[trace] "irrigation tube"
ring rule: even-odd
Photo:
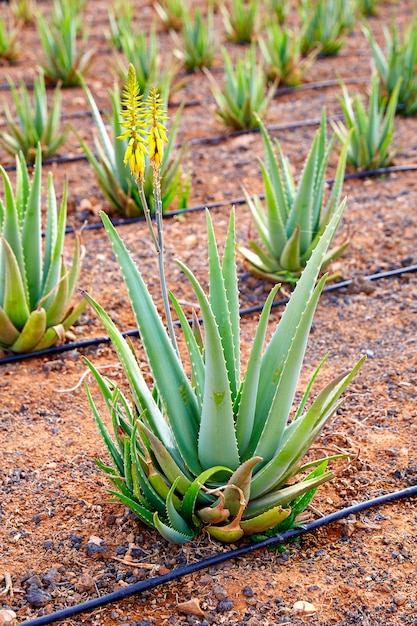
[[[259,542],[243,546],[226,552],[222,552],[183,567],[177,568],[165,574],[139,582],[105,595],[65,609],[24,622],[19,626],[45,626],[65,619],[69,619],[81,613],[87,612],[124,599],[175,580],[178,580],[187,575],[254,552],[258,550],[280,544],[286,543],[290,540],[334,522],[365,510],[387,503],[417,495],[417,484],[405,489],[380,496],[373,499],[356,504],[318,519],[302,527],[292,529]]]

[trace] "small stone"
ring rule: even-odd
[[[201,576],[198,581],[199,583],[200,584],[204,586],[208,585],[213,582],[213,578],[210,576],[206,574],[205,574]]]
[[[80,593],[88,592],[95,590],[95,582],[92,576],[84,571],[80,576],[75,585],[76,590]]]
[[[254,592],[251,586],[247,585],[249,586],[245,586],[242,590],[243,595],[248,598],[250,598],[254,596]]]
[[[204,617],[204,613],[201,608],[199,600],[196,598],[192,598],[191,600],[184,602],[178,604],[177,607],[180,612],[189,615],[194,615],[200,617]]]
[[[11,610],[3,609],[4,610],[0,610],[0,626],[14,626],[16,623],[17,616],[15,612]]]
[[[223,600],[227,598],[228,594],[225,588],[220,585],[215,585],[213,588],[213,593],[218,600]]]
[[[217,612],[225,612],[230,610],[234,608],[234,603],[232,599],[228,598],[222,600],[220,600],[216,608]]]
[[[26,600],[32,607],[36,608],[40,608],[50,603],[52,599],[49,593],[37,587],[31,586],[26,596]]]
[[[293,610],[295,614],[311,615],[318,611],[317,610],[314,604],[311,603],[306,601],[296,601],[293,606]]]

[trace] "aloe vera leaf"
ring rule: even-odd
[[[42,295],[42,239],[41,216],[41,194],[42,172],[42,157],[40,144],[38,144],[33,176],[26,209],[22,226],[22,244],[29,295],[29,305],[32,311],[37,306]]]
[[[274,454],[269,457],[271,461],[258,471],[252,480],[251,489],[252,498],[256,498],[283,483],[292,475],[295,467],[325,424],[337,409],[340,403],[339,399],[341,395],[364,362],[364,357],[356,363],[352,370],[338,377],[328,385],[324,389],[315,400],[309,410],[290,427],[291,435],[286,437]]]
[[[255,431],[259,434],[262,429],[265,418],[269,411],[276,390],[276,380],[279,376],[292,342],[292,338],[313,290],[321,267],[322,261],[341,217],[344,205],[340,205],[335,212],[313,252],[297,284],[290,300],[285,309],[281,319],[265,351],[262,360],[255,416]]]
[[[244,506],[250,500],[250,489],[253,470],[258,463],[263,459],[260,457],[253,457],[243,463],[234,471],[227,484],[228,485],[224,491],[224,506],[229,510],[231,515],[237,515],[241,509],[242,505],[242,495],[244,500]]]
[[[42,338],[46,330],[46,312],[42,307],[41,309],[37,309],[31,312],[16,341],[9,347],[12,352],[21,353],[30,352]]]
[[[271,307],[276,294],[281,286],[277,284],[271,291],[266,301],[260,316],[248,361],[243,381],[241,385],[238,410],[236,412],[236,435],[241,457],[245,452],[251,439],[252,431],[254,423],[254,417],[262,357],[262,352],[266,334]]]
[[[261,432],[257,438],[253,437],[252,445],[256,446],[252,452],[266,460],[272,459],[277,449],[288,419],[294,398],[312,321],[320,295],[327,277],[323,277],[308,301],[303,312],[298,316],[297,325],[292,334],[292,341],[284,360],[281,365],[278,379],[275,385],[275,393],[268,411],[264,417],[264,424]]]
[[[312,489],[317,487],[334,478],[334,474],[329,471],[321,475],[312,479],[298,482],[290,486],[276,490],[258,498],[251,499],[245,510],[245,516],[252,517],[260,514],[266,509],[277,506],[285,506],[289,504],[295,499]]]
[[[149,442],[150,447],[163,473],[171,484],[177,479],[177,488],[183,495],[189,487],[191,481],[187,471],[183,464],[178,464],[157,436],[140,420],[137,424],[137,428],[140,433],[144,433]]]
[[[176,261],[187,276],[198,299],[203,319],[205,334],[205,360],[206,372],[203,401],[198,439],[198,456],[203,469],[216,465],[224,464],[235,470],[239,464],[239,457],[234,424],[230,385],[219,331],[210,304],[199,283],[190,270],[180,262]]]
[[[57,292],[57,282],[62,279],[63,273],[68,274],[62,260],[64,246],[67,211],[67,185],[65,182],[63,190],[63,196],[58,215],[56,219],[52,218],[56,230],[50,242],[51,246],[50,251],[50,255],[46,263],[48,266],[48,271],[44,278],[42,294],[43,297],[50,294],[45,302],[45,307],[50,307]],[[48,177],[48,220],[50,215],[56,210],[53,187],[52,175]],[[69,289],[70,286],[67,278],[67,292],[62,307],[63,311],[67,308],[69,299],[72,293]],[[49,202],[52,202],[50,207]],[[59,318],[58,322],[62,321]]]
[[[3,180],[5,199],[4,206],[2,203],[3,213],[3,217],[2,236],[9,244],[15,256],[22,279],[26,293],[27,293],[27,287],[21,233],[20,230],[20,222],[23,217],[22,212],[25,206],[17,205],[18,199],[15,200],[10,180],[4,168],[0,166],[0,170]],[[17,156],[16,161],[17,181],[21,176],[22,164]],[[2,290],[4,290],[4,281],[5,277],[3,273],[2,279],[3,281]],[[25,162],[23,167],[26,168]]]
[[[207,504],[213,504],[212,496],[211,496],[203,491],[202,486],[211,478],[216,474],[221,473],[231,474],[233,472],[230,469],[224,466],[215,466],[204,471],[198,476],[194,480],[189,486],[184,495],[181,508],[181,512],[187,522],[191,524],[196,502]]]
[[[105,153],[113,169],[117,169],[117,164],[115,160],[114,148],[107,132],[106,128],[91,92],[83,78],[80,78],[80,83],[83,88],[92,112],[92,116],[96,127]]]
[[[2,249],[4,257],[4,270],[5,274],[4,283],[3,306],[10,320],[19,331],[22,330],[30,314],[30,308],[27,299],[27,294],[18,263],[15,255],[9,243],[3,237],[2,242]]]
[[[293,232],[286,243],[279,257],[279,263],[282,268],[290,272],[299,272],[302,268],[300,258],[300,238],[301,240],[300,228],[297,224]]]
[[[89,294],[84,294],[86,299],[96,312],[108,332],[123,368],[131,390],[135,403],[140,410],[146,410],[146,418],[153,431],[158,433],[158,436],[175,459],[181,459],[172,436],[171,431],[159,409],[146,382],[143,377],[141,370],[128,344],[105,311]]]
[[[266,209],[259,213],[264,223],[264,227],[266,231],[266,238],[263,238],[265,245],[274,258],[279,258],[279,255],[287,240],[286,224],[287,214],[284,219],[281,213],[288,213],[288,209],[280,206],[281,200],[277,198],[276,191],[273,187],[272,182],[262,162],[261,167],[264,184]]]
[[[11,321],[4,308],[0,306],[0,346],[4,347],[8,347],[13,344],[19,335],[19,331],[14,325]]]
[[[109,493],[113,494],[145,524],[151,527],[156,527],[154,523],[154,514],[146,508],[134,500],[119,492],[113,490],[109,490]]]
[[[248,519],[241,519],[240,525],[243,530],[245,535],[249,535],[263,532],[275,526],[285,520],[291,514],[291,508],[284,509],[280,506],[276,506]]]
[[[61,275],[59,279],[55,284],[53,291],[50,295],[52,299],[48,298],[49,304],[47,310],[47,326],[53,326],[62,322],[68,307],[69,294],[68,293],[68,274],[63,262],[61,268]]]
[[[192,539],[195,533],[189,531],[188,535],[175,528],[170,527],[160,519],[159,515],[155,511],[153,518],[153,525],[158,531],[164,539],[166,539],[169,543],[182,544],[186,543]]]
[[[236,397],[239,384],[240,368],[240,358],[239,349],[240,339],[239,308],[235,254],[234,211],[231,212],[228,231],[224,248],[223,266],[220,261],[212,223],[209,211],[206,211],[206,216],[208,236],[209,291],[210,304],[218,329],[223,349],[223,355],[229,380],[232,403]]]
[[[179,319],[184,336],[191,365],[191,378],[197,399],[198,399],[200,411],[204,392],[205,367],[204,360],[199,346],[194,333],[178,301],[173,294],[169,292],[170,298]]]
[[[289,211],[288,196],[285,189],[281,172],[276,158],[271,140],[264,125],[258,117],[258,121],[262,136],[265,153],[265,166],[262,172],[265,188],[265,184],[268,180],[268,185],[275,197],[277,211],[279,211],[280,219],[281,224],[285,224],[287,220]],[[270,218],[274,218],[272,214]],[[272,199],[272,193],[271,194],[271,201]]]
[[[43,274],[42,285],[45,285],[47,275],[48,275],[52,257],[52,253],[57,235],[57,224],[58,220],[57,215],[57,207],[55,191],[53,184],[52,174],[48,173],[47,192],[47,216],[44,241],[44,255]],[[59,256],[59,262],[58,271],[55,282],[59,276],[61,262]]]
[[[198,474],[202,469],[196,457],[195,442],[197,438],[199,419],[199,410],[197,400],[188,379],[146,286],[133,260],[106,214],[102,214],[102,219],[120,266],[127,288],[141,338],[155,382],[166,409],[171,429],[178,447],[185,462],[194,474]],[[159,421],[154,423],[159,433]]]
[[[178,477],[171,486],[167,495],[166,502],[166,511],[168,519],[172,527],[179,531],[181,533],[185,535],[189,535],[191,531],[187,523],[181,515],[177,510],[174,504],[174,495],[177,483],[178,483]]]
[[[270,237],[271,235],[269,231],[264,209],[258,196],[250,197],[245,189],[243,190],[246,200],[246,202],[250,210],[259,236],[261,240],[265,246],[270,253]]]
[[[318,131],[315,136],[308,156],[303,168],[300,180],[288,218],[286,225],[287,236],[291,236],[297,224],[300,229],[300,249],[304,250],[308,248],[311,240],[312,226],[312,208],[313,204],[312,189],[314,189],[314,184],[319,166],[318,156],[320,137],[320,131]]]
[[[62,324],[58,324],[51,327],[47,328],[43,336],[39,342],[34,346],[33,350],[37,351],[46,349],[54,345],[59,345],[65,343],[65,329]]]
[[[90,388],[86,384],[86,391],[88,400],[94,417],[104,442],[116,468],[119,475],[123,477],[124,469],[123,458],[110,435],[102,419],[91,394]],[[102,379],[101,376],[91,363],[87,362],[87,364],[97,380]]]

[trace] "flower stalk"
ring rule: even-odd
[[[122,99],[123,108],[122,113],[124,120],[121,124],[126,130],[120,135],[119,139],[129,139],[128,144],[124,157],[124,163],[129,166],[130,170],[136,181],[143,206],[146,220],[157,255],[162,296],[169,335],[174,348],[178,355],[178,350],[169,302],[168,292],[165,273],[164,258],[161,183],[160,177],[164,148],[164,142],[168,142],[167,132],[164,123],[168,118],[164,110],[162,100],[156,88],[151,88],[148,98],[143,102],[138,83],[134,66],[130,64],[128,70],[127,80],[123,90]],[[153,189],[155,205],[156,234],[152,221],[149,207],[144,190],[145,178],[145,155],[149,155],[149,160],[153,170]]]

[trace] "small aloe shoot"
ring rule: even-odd
[[[157,13],[160,20],[163,26],[166,30],[171,30],[178,31],[182,28],[184,16],[187,9],[186,5],[183,0],[161,0],[158,2],[154,2],[153,7]]]
[[[300,6],[300,11],[303,28],[302,50],[305,55],[315,48],[319,48],[320,52],[323,56],[330,56],[338,54],[344,44],[347,33],[353,25],[356,15],[356,3],[343,0],[302,0]]]
[[[113,435],[108,430],[89,388],[87,392],[92,411],[110,456],[110,461],[96,460],[112,484],[111,493],[144,523],[154,528],[171,543],[186,543],[204,530],[220,542],[231,543],[243,537],[279,529],[282,524],[295,524],[296,517],[309,502],[320,485],[334,478],[328,464],[336,458],[313,453],[311,446],[341,403],[341,395],[361,366],[363,359],[328,383],[315,398],[311,397],[313,384],[325,360],[316,368],[298,407],[292,412],[313,315],[326,279],[317,280],[329,244],[343,212],[339,206],[323,231],[278,325],[264,351],[270,310],[278,287],[272,289],[260,317],[246,369],[241,377],[239,304],[235,250],[235,223],[232,211],[222,259],[219,254],[212,221],[207,210],[208,248],[208,295],[191,269],[178,261],[194,292],[200,308],[204,333],[195,325],[191,327],[178,300],[169,294],[184,333],[189,367],[185,366],[135,263],[107,216],[102,214],[103,221],[128,289],[147,363],[145,374],[130,344],[123,337],[107,313],[89,294],[85,295],[110,335],[130,388],[129,399],[89,361],[89,366],[111,416]],[[154,133],[158,126],[154,124],[146,135],[147,105],[139,125],[134,114],[138,107],[137,92],[127,81],[124,93],[126,116],[126,133],[130,130],[129,149],[125,157],[139,183],[143,174],[143,152],[145,148],[156,156],[161,148]]]
[[[12,13],[17,20],[23,22],[24,24],[28,24],[34,21],[36,13],[36,0],[10,0],[10,8]]]
[[[343,96],[340,100],[344,115],[344,122],[336,121],[332,123],[333,128],[342,145],[348,143],[347,162],[356,169],[371,170],[388,166],[392,161],[395,155],[395,151],[391,151],[391,145],[394,133],[395,121],[395,115],[401,82],[401,77],[389,98],[381,99],[379,83],[379,78],[376,74],[372,77],[368,108],[367,112],[360,94],[350,96],[345,85],[341,84]]]
[[[79,316],[85,305],[84,300],[74,307],[70,302],[77,284],[81,266],[83,252],[79,236],[76,236],[71,268],[67,268],[63,258],[66,218],[67,188],[64,189],[61,205],[57,207],[52,175],[48,176],[45,238],[42,237],[41,216],[41,191],[42,171],[41,150],[39,146],[35,162],[33,178],[31,182],[22,153],[16,160],[17,175],[15,195],[5,170],[0,166],[0,171],[5,191],[5,200],[0,202],[0,348],[6,351],[21,353],[44,349],[64,341],[66,332]]]
[[[110,28],[110,32],[105,36],[117,50],[121,50],[121,39],[123,32],[132,30],[133,14],[133,5],[131,0],[119,0],[112,6],[108,7],[108,15]]]
[[[91,64],[95,51],[93,47],[86,48],[88,36],[85,30],[81,42],[77,35],[79,20],[74,18],[74,13],[69,9],[62,9],[62,18],[58,24],[51,20],[47,20],[42,14],[38,12],[37,22],[40,40],[45,59],[41,63],[45,78],[49,83],[54,84],[61,82],[63,87],[75,86],[80,84],[82,75],[86,73]],[[67,6],[72,7],[71,3],[67,3],[61,7]],[[57,2],[56,7],[61,5]]]
[[[22,152],[26,160],[30,162],[34,162],[37,152],[38,144],[40,144],[43,159],[53,156],[66,140],[70,127],[64,127],[60,133],[61,113],[61,101],[60,84],[56,86],[50,107],[48,103],[44,77],[42,72],[34,81],[33,88],[33,103],[31,100],[28,89],[22,81],[19,89],[9,80],[10,89],[13,96],[16,116],[14,115],[6,102],[3,106],[8,130],[0,132],[0,145],[11,154]]]
[[[290,0],[267,0],[266,5],[266,9],[268,14],[267,23],[269,24],[277,22],[281,25],[285,22],[290,9]]]
[[[217,106],[216,116],[226,127],[237,130],[253,128],[259,124],[258,119],[264,116],[276,90],[276,82],[267,89],[267,76],[262,66],[257,62],[255,46],[253,44],[243,57],[238,58],[234,68],[230,58],[225,49],[222,50],[225,69],[225,81],[223,86],[219,86],[212,74],[206,71]]]
[[[306,55],[302,55],[302,37],[300,33],[291,30],[285,26],[281,26],[273,22],[266,30],[266,37],[259,37],[259,46],[263,57],[268,79],[279,84],[283,83],[290,86],[297,86],[301,84],[305,75],[317,57],[320,50],[319,47],[313,50]]]
[[[272,281],[294,283],[298,280],[321,236],[334,214],[339,212],[339,204],[345,168],[348,145],[346,142],[341,153],[333,186],[326,203],[324,201],[326,182],[325,175],[334,139],[327,145],[326,136],[326,117],[323,109],[319,131],[315,136],[297,186],[295,184],[290,165],[277,139],[275,145],[278,157],[275,153],[273,144],[263,124],[260,125],[266,158],[265,163],[261,162],[261,166],[265,192],[265,208],[257,195],[251,198],[245,190],[245,195],[255,223],[263,247],[254,241],[249,241],[249,247],[239,246],[239,251],[248,263],[252,272]],[[345,250],[348,241],[327,253],[322,260],[324,268]]]
[[[128,63],[134,66],[139,87],[142,94],[149,94],[151,86],[157,86],[158,90],[165,102],[168,102],[171,85],[175,73],[173,62],[167,62],[162,70],[161,65],[161,59],[159,43],[154,23],[148,32],[132,32],[131,28],[125,25],[121,25],[119,38],[120,48],[124,58]],[[125,62],[119,59],[118,66],[120,75],[124,78],[125,70]]]
[[[178,36],[175,32],[172,34],[179,47],[174,52],[183,63],[185,68],[189,72],[193,72],[203,67],[210,68],[216,51],[215,40],[215,34],[213,26],[213,9],[209,6],[207,17],[204,18],[200,9],[196,9],[193,17],[184,12],[183,24],[181,32],[182,48]]]
[[[365,27],[364,31],[372,50],[374,64],[380,78],[385,93],[390,97],[401,78],[401,84],[398,95],[398,112],[404,115],[417,115],[417,76],[416,72],[417,62],[417,21],[413,20],[400,37],[399,31],[395,27],[383,28],[385,43],[385,54],[369,28]]]
[[[242,44],[249,43],[253,40],[256,30],[256,25],[259,12],[259,6],[257,0],[231,0],[229,9],[225,4],[220,5],[223,16],[223,21],[228,38],[235,43]]]
[[[0,59],[10,62],[15,61],[18,57],[20,52],[19,33],[19,28],[16,26],[9,20],[2,16],[0,16]]]

